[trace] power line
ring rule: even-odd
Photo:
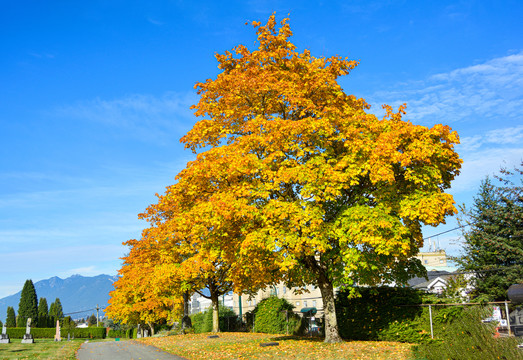
[[[93,311],[97,310],[97,308],[92,308],[93,309],[89,309],[81,311],[73,312],[69,313],[65,313],[64,316],[69,315],[77,314],[82,313]],[[105,311],[106,308],[98,308],[100,310]]]
[[[436,234],[423,238],[423,240],[426,240],[431,238],[434,237],[451,232],[465,227],[468,226],[472,225],[476,222],[473,222],[463,225],[457,227],[440,233]]]

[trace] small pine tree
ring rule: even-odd
[[[60,319],[64,317],[63,313],[63,309],[59,298],[57,298],[56,297],[55,302],[52,303],[49,310],[49,316],[55,317],[54,318],[56,322],[56,319]]]
[[[26,281],[22,290],[19,304],[18,315],[17,323],[23,324],[22,328],[29,317],[32,319],[32,325],[36,324],[38,315],[38,302],[36,293],[33,282],[30,279]]]
[[[6,327],[16,327],[16,317],[15,312],[13,307],[9,307],[7,308]]]
[[[93,313],[88,319],[88,326],[95,326],[97,322],[97,319],[95,315]]]
[[[47,326],[50,327],[54,327],[56,324],[56,315],[55,317],[56,311],[56,307],[54,302],[52,303],[51,304],[49,308]]]

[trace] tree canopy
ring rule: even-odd
[[[278,25],[273,14],[265,25],[253,21],[257,37],[257,48],[253,51],[242,45],[216,56],[220,72],[217,77],[196,85],[200,99],[193,108],[200,119],[181,141],[198,156],[176,178],[176,182],[143,215],[152,225],[145,237],[160,242],[181,241],[187,249],[181,263],[198,258],[192,269],[204,269],[219,258],[219,268],[229,268],[225,280],[231,281],[236,292],[242,293],[283,280],[288,284],[315,284],[321,291],[324,306],[326,342],[340,341],[335,314],[334,287],[389,282],[405,283],[411,275],[423,273],[424,269],[413,257],[423,244],[421,225],[437,225],[456,212],[452,196],[444,192],[459,172],[461,160],[454,150],[459,136],[447,126],[439,124],[429,128],[405,121],[406,108],[403,104],[395,113],[390,106],[384,106],[386,115],[381,119],[368,112],[370,106],[362,99],[345,93],[337,81],[338,77],[346,75],[358,65],[357,61],[337,56],[315,58],[307,49],[299,53],[289,39],[292,34],[287,18]]]
[[[326,321],[326,341],[339,341],[334,310],[333,287],[394,281],[404,283],[411,274],[424,271],[413,257],[422,245],[421,225],[437,225],[456,212],[452,196],[444,192],[459,172],[461,161],[453,147],[459,137],[447,126],[439,125],[429,128],[403,120],[405,105],[396,112],[385,105],[386,115],[381,119],[367,112],[370,107],[364,100],[345,93],[336,80],[357,67],[357,62],[338,56],[317,59],[307,50],[299,53],[289,39],[292,34],[286,18],[278,29],[274,14],[264,26],[255,21],[258,49],[253,52],[241,45],[216,57],[222,71],[216,79],[197,84],[200,101],[194,107],[195,115],[202,118],[181,140],[192,151],[205,150],[178,175],[178,184],[184,183],[186,197],[203,192],[207,198],[197,206],[207,213],[206,228],[212,231],[231,217],[241,223],[242,239],[238,245],[244,255],[259,249],[271,251],[284,279],[316,284],[322,292]]]
[[[463,234],[464,244],[464,253],[456,260],[462,270],[474,272],[474,296],[486,298],[484,300],[498,301],[507,299],[507,290],[512,284],[523,283],[523,176],[523,163],[521,168],[516,168],[513,172],[503,168],[500,174],[492,179],[488,177],[482,181],[478,194],[475,198],[472,208],[468,209],[463,205],[460,221],[465,225],[471,225]]]

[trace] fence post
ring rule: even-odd
[[[430,322],[431,336],[432,340],[434,338],[433,333],[433,329],[432,312],[431,306],[429,303],[429,314]]]
[[[286,329],[287,327],[286,335],[290,334],[289,333],[289,321],[288,310],[284,311],[286,312]]]
[[[508,330],[508,334],[510,337],[511,333],[510,318],[510,317],[508,305],[507,301],[505,301],[505,305],[507,321]]]

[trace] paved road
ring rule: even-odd
[[[104,342],[85,342],[78,351],[77,356],[78,360],[153,360],[184,360],[184,358],[171,354],[167,353],[152,346],[145,345],[132,341],[108,341]]]

